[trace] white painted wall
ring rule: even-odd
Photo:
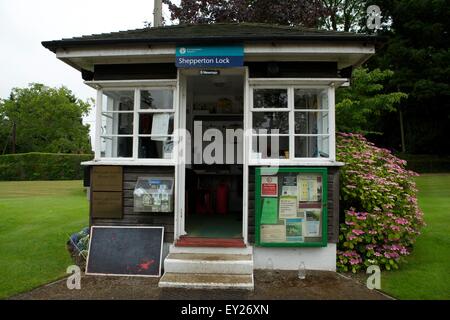
[[[273,268],[277,270],[298,270],[299,262],[304,261],[306,269],[311,270],[336,271],[336,244],[332,243],[328,243],[327,247],[313,248],[306,247],[304,248],[282,248],[276,247],[272,248],[254,247],[254,269],[266,269],[268,259],[271,258],[273,263]]]

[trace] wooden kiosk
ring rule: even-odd
[[[271,268],[296,270],[302,261],[308,269],[335,270],[336,246],[339,221],[339,167],[343,165],[335,160],[335,88],[349,84],[352,68],[360,65],[375,53],[375,38],[371,36],[258,24],[213,24],[209,25],[184,25],[150,28],[42,42],[61,60],[80,71],[86,84],[96,89],[95,160],[83,164],[89,168],[90,225],[149,226],[164,226],[164,273],[159,286],[230,288],[253,289],[253,269]]]

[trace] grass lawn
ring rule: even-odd
[[[70,257],[65,247],[69,235],[88,225],[88,204],[81,181],[27,181],[23,182],[0,182],[0,298],[4,298],[20,292],[26,291],[57,279],[65,275],[66,267],[72,264]]]
[[[399,270],[388,272],[382,272],[382,290],[398,299],[450,299],[450,174],[430,174],[417,177],[417,184],[419,191],[419,205],[424,212],[427,225],[418,239],[413,252],[407,259],[407,263],[402,265]]]

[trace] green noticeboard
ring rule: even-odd
[[[327,243],[327,168],[315,168],[284,167],[280,168],[256,168],[255,186],[256,242],[256,246],[277,247],[325,247]]]

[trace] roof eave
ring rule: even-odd
[[[226,42],[230,43],[235,42],[267,42],[290,41],[335,42],[355,42],[370,43],[378,46],[385,42],[385,38],[380,36],[354,35],[342,35],[338,36],[328,35],[301,35],[295,36],[291,35],[285,36],[269,36],[220,36],[186,37],[182,38],[178,37],[152,38],[143,39],[127,38],[105,39],[75,39],[48,41],[43,41],[42,45],[46,48],[55,53],[58,48],[85,46],[93,46],[117,44],[117,45],[140,44],[151,44],[198,43],[212,43],[220,41],[221,43]]]

